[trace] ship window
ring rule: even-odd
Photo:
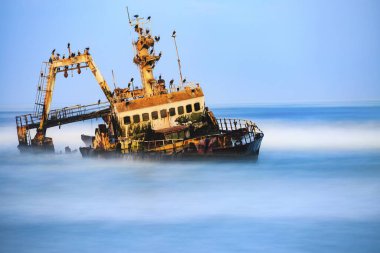
[[[142,116],[142,120],[145,121],[149,121],[149,113],[143,113]]]
[[[191,113],[192,111],[192,106],[193,105],[190,104],[186,105],[186,111],[187,113]]]
[[[184,107],[183,106],[179,106],[178,109],[178,114],[180,115],[184,114]]]
[[[175,116],[176,115],[175,108],[170,108],[169,111],[169,115],[171,116]]]
[[[199,111],[200,109],[200,103],[198,102],[194,104],[194,111]]]
[[[136,114],[137,115],[133,115],[133,123],[139,123],[140,121],[140,115]]]
[[[160,111],[160,115],[162,119],[163,118],[167,117],[167,111],[168,110],[164,109]]]
[[[153,111],[151,114],[152,120],[154,120],[158,119],[158,112],[157,111]]]
[[[124,119],[124,124],[127,125],[131,123],[131,119],[130,116],[125,116]]]

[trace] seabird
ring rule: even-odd
[[[172,37],[175,37],[176,35],[176,31],[174,30],[172,34]]]

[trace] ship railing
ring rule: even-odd
[[[233,132],[239,133],[235,136],[237,137],[236,141],[241,143],[243,144],[250,143],[254,141],[257,134],[262,134],[262,132],[255,123],[250,120],[246,120],[231,118],[216,118],[219,128],[219,130],[223,133],[235,133]]]
[[[223,131],[234,131],[248,129],[246,130],[252,131],[256,133],[257,132],[261,133],[262,131],[258,128],[256,124],[250,120],[246,120],[231,118],[218,118],[216,119],[220,130]]]
[[[169,87],[169,91],[170,93],[179,91],[184,90],[186,89],[184,88],[195,89],[199,88],[199,83],[193,82],[189,82],[191,81],[184,83],[181,85],[177,85],[170,88]]]
[[[234,147],[239,145],[243,145],[251,143],[255,140],[256,133],[261,133],[261,130],[251,121],[240,120],[235,119],[236,123],[236,128],[234,123],[234,119],[231,119],[232,127],[228,125],[229,121],[230,120],[226,119],[227,127],[230,130],[221,130],[222,133],[216,134],[207,135],[203,135],[199,137],[188,139],[166,139],[146,141],[147,140],[132,140],[126,137],[119,138],[120,141],[125,142],[122,149],[124,153],[145,152],[154,152],[169,153],[174,154],[179,153],[185,149],[190,147],[191,143],[198,145],[201,141],[206,139],[213,140],[214,143],[218,143],[220,145],[224,148],[229,147]],[[232,132],[236,130],[242,130],[237,133]],[[223,125],[224,123],[224,119],[222,119]]]
[[[59,109],[51,110],[48,116],[48,120],[55,120],[66,119],[70,117],[80,116],[83,115],[100,111],[109,109],[109,103],[107,102],[101,102],[103,103],[98,103],[87,105],[78,105],[69,107],[65,107],[61,109]]]
[[[118,140],[124,141],[128,144],[125,145],[124,150],[128,150],[128,152],[135,152],[142,151],[146,152],[155,151],[155,152],[160,151],[165,153],[170,152],[174,152],[174,153],[178,152],[182,150],[184,146],[184,139],[170,139],[154,140],[150,141],[142,140],[132,140],[125,138],[121,138]]]
[[[57,109],[51,110],[48,116],[48,121],[52,121],[56,122],[62,120],[77,116],[94,114],[98,112],[103,112],[108,111],[110,107],[108,102],[101,103],[97,103],[83,106],[79,105]],[[17,127],[24,127],[27,129],[33,129],[38,127],[40,123],[42,116],[41,114],[37,115],[30,113],[28,114],[16,116],[16,123]]]

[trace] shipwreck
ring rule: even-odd
[[[210,156],[230,154],[235,155],[258,155],[264,134],[255,123],[249,120],[221,118],[216,118],[210,108],[206,106],[205,97],[200,84],[184,80],[181,71],[181,63],[178,57],[179,75],[179,82],[168,81],[154,75],[154,69],[163,53],[156,53],[156,45],[161,37],[151,35],[150,26],[151,18],[142,18],[136,15],[128,21],[136,36],[133,43],[135,54],[132,61],[138,66],[141,80],[141,88],[136,88],[133,77],[125,88],[117,88],[111,89],[96,65],[88,48],[81,51],[74,52],[68,43],[68,56],[64,57],[53,50],[48,62],[44,62],[44,68],[40,73],[33,113],[17,116],[16,120],[18,140],[18,147],[21,152],[54,152],[53,139],[46,136],[48,128],[55,127],[75,122],[97,118],[102,118],[104,122],[97,127],[93,136],[81,135],[85,146],[80,148],[81,155],[85,157],[134,155],[185,156]],[[51,110],[51,106],[56,76],[62,73],[66,78],[69,72],[77,72],[79,75],[84,67],[90,69],[108,102],[100,102],[89,105],[80,105]],[[176,32],[172,34],[177,55]],[[31,136],[31,129],[36,129],[36,136]]]

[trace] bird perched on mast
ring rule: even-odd
[[[152,16],[148,16],[147,20],[150,21],[151,17]]]
[[[175,37],[176,35],[176,31],[174,30],[172,34],[172,37]]]

